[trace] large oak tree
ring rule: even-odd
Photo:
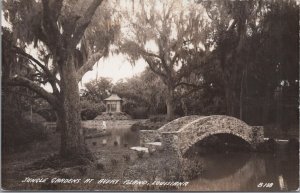
[[[99,59],[107,54],[109,46],[118,30],[118,26],[109,3],[102,0],[91,0],[87,1],[69,0],[42,0],[40,1],[30,0],[24,1],[3,1],[4,16],[8,26],[13,34],[9,50],[17,58],[22,58],[27,60],[21,65],[26,65],[35,70],[32,80],[19,73],[5,72],[3,82],[3,86],[19,86],[28,88],[49,102],[55,111],[57,116],[57,126],[61,132],[61,155],[68,158],[80,156],[89,152],[84,144],[83,130],[81,126],[80,108],[80,100],[78,86],[79,82],[87,71],[91,70],[93,66]],[[50,86],[52,89],[47,89],[42,85]],[[17,64],[10,63],[5,66],[12,66]],[[4,35],[3,42],[8,41]]]
[[[187,81],[192,72],[201,66],[205,62],[206,52],[208,53],[210,46],[208,30],[209,28],[206,23],[204,14],[201,13],[205,10],[201,5],[191,2],[185,2],[177,0],[169,1],[133,1],[134,10],[127,9],[127,12],[122,15],[126,18],[125,22],[124,32],[120,42],[121,51],[129,56],[133,62],[142,58],[153,72],[159,76],[167,88],[166,93],[167,118],[171,120],[174,116],[175,90],[182,85],[193,89],[199,85],[191,83]],[[192,82],[197,84],[197,81]]]

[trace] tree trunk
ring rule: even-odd
[[[235,91],[229,87],[226,87],[225,90],[226,107],[226,111],[228,116],[231,116],[236,117],[236,101],[237,103]]]
[[[167,111],[167,120],[173,120],[174,116],[174,104],[175,106],[174,101],[174,89],[170,88],[168,88],[166,101]]]
[[[182,97],[181,99],[180,102],[181,100],[182,109],[184,113],[185,116],[189,115],[188,114],[188,109],[184,99]]]
[[[60,152],[62,157],[68,158],[68,159],[76,157],[90,157],[89,152],[85,145],[84,141],[83,130],[81,126],[81,118],[80,114],[81,112],[79,91],[77,79],[76,74],[75,63],[73,55],[68,57],[68,61],[60,67],[61,87],[61,105],[57,111],[57,126],[60,127],[61,135],[61,148]]]
[[[263,105],[262,120],[262,125],[264,126],[268,124],[270,120],[269,119],[270,110],[271,104],[270,102],[272,101],[271,94],[271,90],[269,86],[268,86],[265,88],[266,92],[264,97],[262,107]]]
[[[244,118],[243,115],[244,109],[244,105],[243,107],[244,103],[244,93],[245,79],[244,81],[245,77],[245,72],[243,72],[242,77],[240,88],[240,95],[239,106],[240,110],[239,115],[240,120],[242,120],[246,121],[242,118]]]

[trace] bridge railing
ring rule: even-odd
[[[142,145],[146,143],[155,142],[160,142],[162,141],[161,137],[161,133],[157,130],[140,130],[140,144]]]

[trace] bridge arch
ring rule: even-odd
[[[188,149],[192,147],[193,145],[207,137],[218,134],[230,134],[238,137],[249,143],[251,147],[255,148],[257,144],[263,141],[263,130],[258,128],[249,126],[244,122],[236,118],[228,116],[220,115],[213,115],[204,117],[198,116],[189,116],[178,119],[173,121],[162,127],[159,131],[161,132],[163,144],[164,146],[168,146],[176,150],[179,154],[184,155]]]
[[[233,139],[237,140],[237,139],[241,141],[239,142],[242,146],[242,144],[247,145],[243,147],[246,148],[251,148],[255,147],[250,141],[243,136],[238,134],[225,131],[219,130],[221,131],[218,131],[210,133],[206,133],[202,135],[191,145],[186,149],[184,149],[181,153],[184,158],[185,156],[185,154],[195,145],[200,142],[200,143],[204,141],[206,139],[213,136],[224,135],[226,138],[231,139],[228,142],[232,140]],[[228,135],[230,136],[226,136],[227,135]]]

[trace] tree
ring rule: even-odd
[[[161,113],[161,110],[165,103],[164,99],[166,87],[162,82],[157,75],[148,68],[147,68],[139,75],[137,75],[124,81],[118,81],[114,87],[113,91],[115,92],[124,99],[124,103],[125,107],[124,110],[128,112],[129,114],[133,111],[140,107],[146,109],[148,113],[152,114]]]
[[[243,75],[244,77],[248,56],[246,51],[245,53],[248,25],[256,21],[257,17],[257,13],[260,9],[260,1],[220,1],[200,1],[202,5],[206,8],[206,12],[212,26],[213,40],[215,48],[213,51],[213,59],[211,64],[216,66],[222,78],[226,103],[226,110],[228,115],[234,116],[238,116],[237,108],[239,99],[239,92],[240,84],[243,84]]]
[[[85,88],[82,97],[94,102],[97,102],[95,103],[102,101],[110,95],[113,87],[112,79],[102,77],[99,79],[93,80],[85,84]]]
[[[299,48],[298,44],[299,34],[299,28],[298,24],[299,18],[299,6],[296,1],[290,0],[292,1],[274,2],[276,1],[266,2],[262,8],[262,10],[269,10],[266,12],[261,11],[263,14],[261,19],[256,28],[251,27],[253,32],[251,38],[252,41],[247,44],[252,48],[250,52],[251,53],[250,62],[252,62],[254,67],[250,70],[248,76],[252,80],[247,83],[249,96],[251,94],[253,99],[262,98],[261,102],[257,101],[262,107],[262,124],[267,124],[271,122],[277,122],[277,127],[286,128],[293,124],[297,125],[298,121],[298,104],[297,100],[299,95],[298,87],[299,71],[299,67],[298,63],[299,57]],[[275,95],[282,94],[282,98]],[[280,89],[282,93],[277,93]],[[256,94],[260,92],[260,96]]]
[[[201,4],[205,7],[212,26],[213,41],[215,45],[211,55],[210,65],[201,69],[212,68],[215,70],[203,73],[205,82],[210,82],[215,86],[223,88],[226,105],[226,113],[244,120],[249,120],[249,111],[248,107],[253,109],[255,105],[262,107],[264,112],[269,112],[268,108],[271,104],[274,91],[283,82],[289,82],[291,87],[295,84],[298,74],[298,67],[297,63],[298,53],[298,27],[297,23],[299,19],[298,13],[299,9],[295,0],[281,2],[269,1],[201,1]],[[252,118],[265,116],[261,116],[257,113],[258,109],[254,112]],[[212,75],[217,73],[217,76]]]
[[[2,91],[2,107],[4,116],[14,114],[16,117],[21,116],[22,112],[30,110],[28,108],[36,97],[36,95],[27,88],[9,87],[4,87]],[[2,28],[2,33],[6,40],[2,45],[3,52],[2,53],[2,66],[1,66],[3,74],[2,81],[8,80],[11,72],[13,74],[18,73],[25,77],[29,79],[33,79],[34,69],[25,65],[21,65],[27,61],[23,58],[17,59],[14,54],[10,52],[10,48],[12,45],[12,33],[6,28]],[[9,65],[12,63],[17,65]]]
[[[129,56],[133,62],[141,58],[148,64],[150,69],[157,75],[158,75],[167,88],[166,101],[168,119],[172,119],[174,116],[175,89],[180,86],[188,86],[192,88],[198,87],[196,81],[194,85],[186,81],[187,79],[195,69],[200,68],[206,57],[205,52],[209,52],[210,43],[208,39],[208,27],[203,17],[201,5],[190,2],[185,3],[181,1],[173,0],[175,1],[144,1],[134,4],[140,8],[137,11],[136,8],[133,15],[131,11],[124,14],[127,28],[120,41],[121,51]]]
[[[3,83],[4,86],[19,86],[28,88],[46,100],[52,106],[56,113],[57,117],[57,126],[61,132],[61,146],[60,155],[67,158],[78,157],[88,154],[84,143],[83,131],[81,127],[80,106],[80,102],[78,84],[84,74],[92,68],[97,61],[108,53],[108,49],[113,40],[115,35],[119,28],[118,23],[114,21],[112,17],[113,11],[110,7],[109,3],[103,3],[103,0],[84,1],[70,0],[43,0],[41,1],[30,0],[26,1],[3,1],[5,20],[10,24],[13,35],[13,43],[9,50],[16,55],[14,57],[27,59],[22,65],[27,65],[35,70],[34,79],[31,80],[18,73],[10,73],[8,78]],[[47,84],[51,86],[52,92],[47,90],[41,85]],[[33,46],[37,53],[35,54],[28,53]],[[13,62],[7,65],[14,66]],[[3,40],[5,43],[6,39],[4,36]]]

